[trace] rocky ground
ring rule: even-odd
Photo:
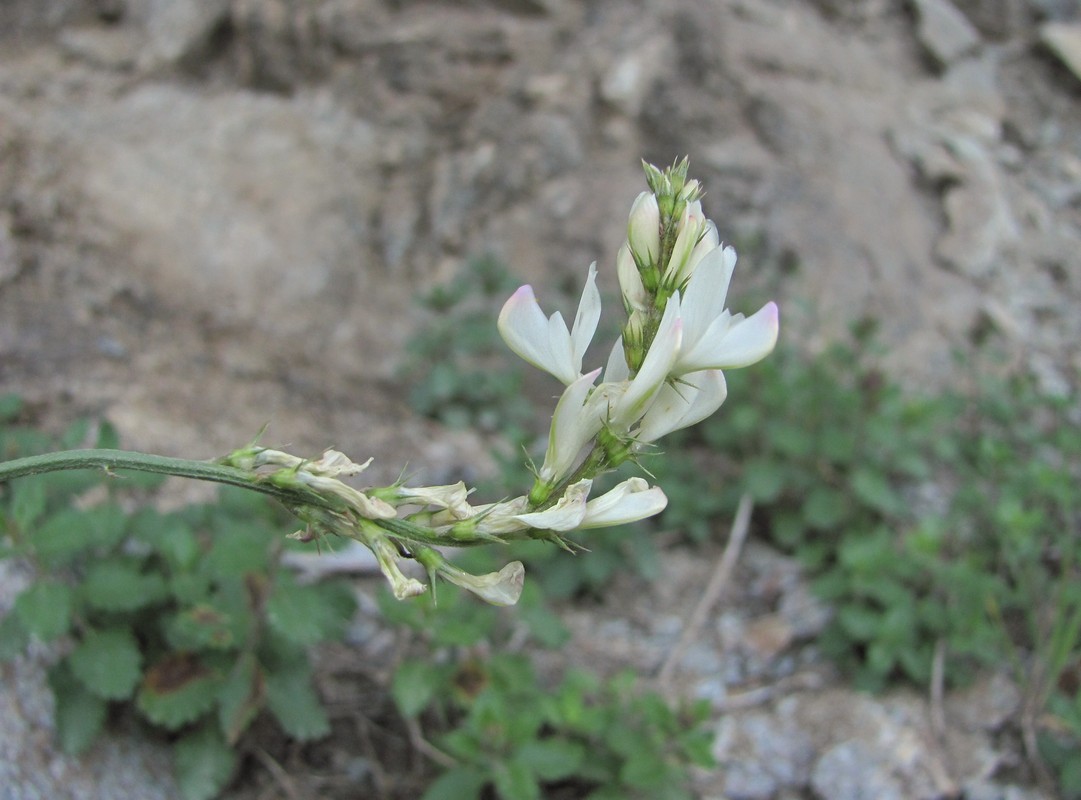
[[[777,297],[786,341],[814,352],[865,315],[880,321],[890,373],[912,383],[949,382],[954,351],[989,345],[1038,376],[1046,392],[1069,392],[1081,373],[1081,10],[1075,0],[592,0],[315,0],[6,0],[0,7],[0,392],[19,392],[54,426],[85,412],[107,414],[131,448],[199,458],[228,452],[270,421],[272,437],[304,452],[332,444],[359,458],[375,455],[376,479],[392,480],[405,462],[447,475],[472,467],[485,444],[411,416],[394,373],[403,343],[419,320],[413,296],[475,254],[494,253],[523,278],[553,292],[577,284],[591,260],[611,268],[630,202],[642,186],[639,158],[665,164],[686,153],[707,188],[706,211],[742,255],[733,292],[737,303]],[[717,703],[719,772],[701,778],[704,798],[1037,798],[1011,782],[1018,748],[1000,733],[1013,690],[997,676],[946,706],[947,729],[930,736],[926,701],[914,695],[878,699],[850,694],[808,645],[816,619],[795,565],[752,545],[701,640],[677,672],[680,685]],[[39,669],[30,662],[3,673],[0,779],[4,797],[170,797],[160,753],[119,736],[81,762],[52,753]],[[567,614],[581,634],[575,657],[596,661],[614,653],[644,671],[654,671],[708,578],[709,560],[673,553],[665,565],[679,580],[624,589],[637,602]]]

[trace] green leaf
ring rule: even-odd
[[[803,518],[808,525],[819,530],[830,530],[843,520],[847,513],[847,504],[845,496],[840,492],[826,486],[817,486],[812,490],[803,506]]]
[[[215,726],[208,723],[179,739],[174,746],[174,759],[177,782],[184,800],[209,800],[218,795],[228,782],[236,766],[236,754],[226,743]]]
[[[63,752],[72,755],[79,754],[89,747],[104,725],[108,702],[88,691],[82,683],[75,678],[65,662],[60,662],[49,671],[49,683],[55,698],[55,721],[59,743]]]
[[[0,394],[0,423],[9,423],[17,418],[22,412],[24,404],[20,396],[13,393]]]
[[[299,586],[288,574],[282,573],[267,604],[266,611],[269,622],[279,633],[301,645],[309,646],[325,640],[340,637],[355,611],[355,601],[350,590],[339,582]]]
[[[415,659],[403,661],[395,671],[391,686],[391,694],[401,714],[406,717],[415,717],[429,705],[436,692],[443,682],[439,667],[426,660]]]
[[[226,530],[219,531],[216,536],[210,551],[204,559],[204,567],[213,578],[224,579],[239,577],[249,573],[265,573],[269,565],[269,553],[270,535],[268,530],[258,525],[235,523]]]
[[[758,502],[767,503],[774,501],[780,494],[784,486],[784,474],[778,462],[765,458],[759,458],[749,461],[746,465],[744,471],[744,480],[747,491],[751,493]]]
[[[155,572],[142,573],[137,562],[126,559],[112,559],[94,562],[89,568],[80,588],[81,594],[87,604],[94,608],[105,611],[131,611],[160,602],[168,595],[168,588],[163,577]]]
[[[232,647],[236,641],[235,622],[230,613],[209,603],[201,603],[169,617],[165,624],[166,636],[171,646],[179,650],[225,649]]]
[[[478,769],[468,766],[459,766],[446,771],[430,785],[422,796],[420,800],[480,800],[482,791],[488,781],[486,775]]]
[[[851,477],[851,488],[856,497],[868,506],[888,515],[896,513],[899,508],[899,502],[896,492],[883,474],[864,468],[856,468]]]
[[[838,610],[837,617],[838,623],[847,635],[858,642],[871,642],[876,638],[883,622],[882,615],[878,612],[862,606],[854,605],[845,605]]]
[[[15,613],[10,612],[0,620],[0,663],[13,660],[24,652],[30,641],[30,635],[22,625]]]
[[[114,628],[97,631],[90,631],[68,658],[72,672],[91,692],[105,699],[124,699],[129,698],[139,680],[142,657],[135,639],[129,629]]]
[[[541,800],[541,793],[536,777],[525,763],[510,761],[495,764],[493,768],[493,782],[501,800]]]
[[[84,513],[73,509],[64,509],[47,518],[44,522],[30,532],[29,539],[39,557],[50,566],[59,566],[68,564],[84,552],[92,548],[94,543],[88,531],[89,524]]]
[[[131,531],[133,536],[149,545],[166,560],[172,569],[178,571],[187,571],[193,567],[200,554],[198,541],[187,522],[176,514],[162,514],[152,509],[143,509],[132,518]]]
[[[516,752],[515,759],[524,764],[543,781],[556,781],[569,777],[579,771],[586,754],[584,747],[579,743],[557,738],[526,741]]]
[[[303,741],[321,738],[330,733],[329,721],[311,682],[310,672],[306,662],[299,662],[267,675],[267,695],[268,707],[284,730],[293,737]]]
[[[46,482],[36,477],[29,477],[13,481],[11,485],[11,511],[16,527],[21,531],[29,531],[45,511],[47,497]]]
[[[195,655],[190,653],[172,653],[159,661],[147,670],[137,695],[136,704],[139,709],[151,722],[171,730],[176,730],[184,725],[197,719],[212,708],[216,702],[221,681],[219,675]]]
[[[266,697],[266,687],[263,671],[253,655],[246,653],[238,659],[229,676],[222,685],[218,694],[219,711],[218,716],[220,727],[229,745],[234,745],[264,705]]]
[[[73,595],[71,588],[67,585],[58,581],[40,580],[22,592],[15,600],[14,611],[26,631],[44,641],[49,641],[67,633],[70,627]]]
[[[87,438],[90,430],[90,421],[87,417],[73,421],[62,433],[59,438],[59,444],[61,449],[68,450],[88,446],[88,442]]]

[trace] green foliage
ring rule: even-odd
[[[806,564],[818,592],[836,611],[818,643],[849,670],[859,685],[875,690],[898,679],[928,684],[936,646],[945,645],[947,681],[964,683],[979,666],[1016,662],[1022,682],[1041,708],[1058,709],[1056,727],[1070,748],[1081,744],[1081,716],[1067,712],[1081,701],[1076,684],[1060,678],[1081,665],[1081,522],[1076,492],[1081,476],[1081,442],[1075,405],[1043,397],[1025,379],[971,379],[974,389],[923,396],[904,391],[871,365],[872,341],[857,337],[852,347],[836,347],[810,363],[781,350],[753,369],[730,374],[730,396],[746,400],[720,413],[666,447],[679,454],[648,463],[671,499],[662,521],[700,541],[728,522],[743,491],[757,499],[756,531]],[[1047,737],[1049,760],[1056,746]]]
[[[597,798],[689,798],[688,770],[691,765],[710,765],[710,735],[703,725],[708,714],[707,703],[672,707],[656,694],[640,691],[631,675],[622,675],[606,682],[584,671],[571,671],[551,686],[540,678],[527,658],[502,648],[509,633],[509,611],[480,606],[455,589],[441,590],[437,606],[425,600],[410,605],[408,613],[401,613],[402,605],[385,595],[384,610],[398,622],[421,632],[438,656],[429,651],[400,663],[392,684],[392,695],[402,715],[441,729],[433,741],[457,763],[433,781],[423,796],[424,800],[468,800],[492,795],[508,800],[547,797],[559,789],[571,796]],[[524,600],[527,610],[540,599]]]
[[[84,471],[22,478],[0,485],[0,538],[4,555],[24,558],[38,567],[40,576],[17,596],[12,611],[0,620],[0,659],[16,658],[31,641],[71,638],[69,653],[50,670],[49,681],[55,697],[58,740],[64,752],[83,753],[103,728],[111,704],[125,703],[150,724],[175,735],[176,779],[184,797],[198,800],[219,794],[237,766],[234,748],[260,712],[270,713],[290,736],[305,741],[327,735],[330,725],[313,685],[306,651],[312,644],[340,637],[354,610],[352,590],[342,582],[300,585],[278,564],[286,518],[263,498],[239,489],[223,489],[217,503],[165,513],[146,508],[129,515],[122,510],[121,497],[139,496],[158,481]],[[7,397],[0,399],[0,453],[4,459],[50,450],[56,443],[17,422],[23,407]],[[80,422],[60,437],[66,445],[87,443],[91,427]],[[115,446],[115,430],[99,427],[97,446]]]

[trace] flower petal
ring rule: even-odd
[[[577,376],[578,370],[573,361],[573,352],[570,341],[570,335],[558,312],[549,319],[545,317],[536,300],[531,286],[523,285],[505,303],[499,315],[497,327],[508,347],[527,362],[570,384]]]
[[[602,422],[600,413],[588,399],[600,369],[596,369],[573,382],[564,391],[555,408],[550,429],[548,446],[544,462],[539,474],[542,479],[551,483],[556,483],[569,473],[582,449],[600,430]]]
[[[644,443],[652,442],[670,433],[695,424],[714,413],[723,403],[727,395],[726,382],[722,370],[706,370],[685,376],[675,385],[668,383],[661,389],[657,399],[643,418],[641,425],[635,436],[638,441]]]
[[[584,355],[596,331],[601,314],[601,298],[596,283],[597,268],[595,261],[589,268],[586,281],[573,324],[570,336],[572,345],[575,368],[575,379],[581,370],[581,366]]]
[[[633,477],[624,481],[605,494],[587,503],[585,518],[579,526],[583,529],[605,527],[633,522],[653,516],[663,510],[667,504],[667,498],[659,487],[650,488],[644,479],[637,477]]]
[[[690,350],[681,356],[675,370],[679,375],[699,370],[743,367],[758,362],[772,351],[776,343],[779,327],[778,310],[775,303],[769,302],[749,318],[738,320],[717,318],[699,341],[693,344]]]
[[[690,348],[700,341],[712,323],[724,313],[727,292],[736,262],[736,253],[732,247],[714,249],[703,257],[691,277],[681,304],[680,313],[685,322],[683,348]]]
[[[474,575],[445,562],[437,568],[438,574],[445,579],[475,594],[493,605],[508,606],[516,604],[520,597],[524,583],[524,567],[521,561],[515,561],[506,565],[500,571],[481,575]]]
[[[604,371],[604,383],[610,383],[623,381],[629,379],[629,369],[627,365],[623,347],[623,341],[621,336],[616,339]]]
[[[679,316],[680,293],[676,292],[668,301],[661,322],[640,369],[622,396],[615,405],[611,421],[615,427],[627,430],[646,412],[658,389],[662,386],[679,354],[682,331],[682,322]]]
[[[563,531],[574,530],[580,526],[586,514],[587,499],[592,484],[591,480],[586,479],[571,485],[554,506],[543,511],[520,514],[514,518],[533,528],[546,530]]]

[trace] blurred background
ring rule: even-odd
[[[614,258],[632,200],[644,187],[640,159],[664,166],[685,155],[706,189],[703,209],[740,255],[729,306],[746,312],[776,298],[783,318],[777,355],[736,378],[718,418],[648,464],[672,499],[670,515],[566,563],[537,552],[537,581],[563,621],[562,660],[538,647],[533,668],[556,675],[570,662],[609,674],[627,666],[648,682],[662,666],[706,587],[742,495],[756,503],[740,563],[666,692],[708,701],[711,765],[692,774],[693,796],[717,798],[1038,798],[1081,793],[1081,717],[1076,485],[1081,323],[1081,10],[1075,0],[137,0],[0,0],[0,393],[22,398],[11,422],[58,435],[78,418],[108,419],[125,448],[206,459],[243,445],[268,423],[267,443],[314,455],[330,445],[372,465],[370,483],[392,482],[407,465],[431,484],[459,480],[517,493],[509,465],[543,436],[556,386],[505,358],[493,326],[500,303],[519,283],[532,282],[544,309],[572,310],[588,265],[597,260],[609,311],[617,310]],[[379,753],[311,756],[261,742],[266,758],[231,785],[243,797],[398,797],[430,785],[440,759]],[[0,749],[14,797],[146,797],[158,750],[132,755],[123,736],[106,744],[131,776],[51,752],[46,699]],[[585,797],[605,781],[560,775],[519,794],[492,778],[484,797]],[[4,693],[32,693],[35,671],[4,672]],[[374,685],[388,686],[402,652],[380,651]],[[207,499],[205,488],[173,486],[165,504]],[[324,653],[324,700],[342,663]],[[371,601],[368,646],[386,620]],[[604,797],[676,797],[623,787]],[[354,776],[330,789],[310,775]]]

